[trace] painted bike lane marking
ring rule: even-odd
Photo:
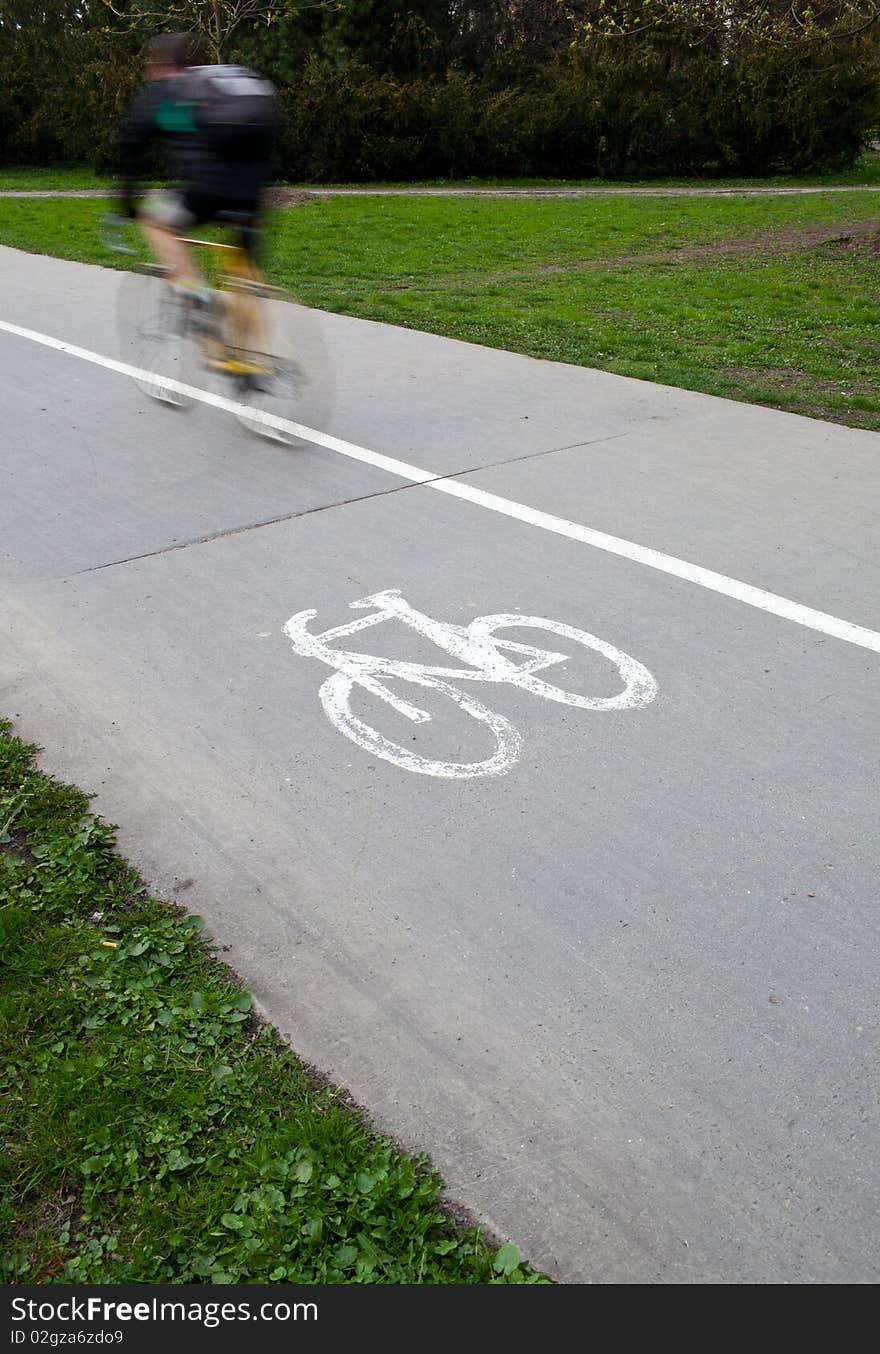
[[[264,414],[264,424],[321,447],[382,470],[412,483],[468,502],[482,508],[637,563],[701,587],[812,630],[880,654],[880,633],[690,562],[556,516],[385,455],[283,418]],[[0,320],[0,330],[133,379],[147,380],[193,400],[235,414],[253,417],[254,409],[229,399],[152,373],[30,329]]]
[[[369,615],[316,634],[308,628],[317,611],[309,608],[292,616],[283,627],[296,653],[323,662],[335,670],[319,688],[320,701],[333,726],[367,752],[411,772],[454,779],[504,775],[517,760],[521,744],[520,734],[510,721],[460,689],[458,682],[504,683],[547,700],[592,711],[635,709],[653,702],[658,687],[651,673],[635,659],[596,636],[565,623],[519,613],[501,613],[476,617],[466,626],[435,620],[410,605],[398,589],[387,589],[348,604],[351,610],[372,610]],[[495,753],[479,762],[447,761],[424,756],[393,741],[354,714],[350,703],[355,686],[372,694],[413,723],[431,722],[431,714],[392,691],[380,678],[415,684],[416,694],[429,690],[449,699],[468,716],[490,729],[495,741]],[[624,688],[611,696],[586,696],[566,690],[536,675],[569,658],[569,654],[532,646],[498,635],[499,629],[534,629],[603,655],[616,669]],[[404,624],[468,667],[447,667],[408,662],[334,647],[330,643],[394,619]]]

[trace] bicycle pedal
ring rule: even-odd
[[[211,297],[180,288],[175,294],[182,331],[197,336],[205,335],[211,332],[214,326],[214,310]]]

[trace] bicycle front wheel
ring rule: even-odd
[[[333,380],[319,312],[284,298],[274,289],[259,289],[243,302],[237,300],[233,287],[220,292],[225,299],[227,315],[227,347],[233,359],[228,365],[223,391],[241,407],[235,414],[241,424],[251,432],[288,445],[309,440],[308,433],[325,428],[332,404]],[[236,315],[246,315],[244,343],[236,336]]]
[[[508,613],[482,616],[473,620],[468,628],[475,639],[489,642],[498,648],[506,647],[515,657],[509,664],[510,672],[499,678],[533,694],[555,702],[590,710],[619,710],[647,706],[657,696],[657,684],[651,673],[639,661],[596,636],[567,624],[538,617]],[[541,630],[597,653],[615,667],[624,688],[612,696],[586,696],[546,681],[531,672],[519,670],[515,660],[517,645],[516,640],[506,640],[496,631],[511,628]]]
[[[171,381],[193,386],[197,371],[197,359],[192,340],[187,333],[187,314],[158,266],[146,266],[123,275],[118,294],[118,326],[121,358],[136,369],[135,384],[150,397],[166,404],[184,408],[191,403],[190,396],[167,385]]]

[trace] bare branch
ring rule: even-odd
[[[786,42],[796,35],[802,38],[830,41],[845,41],[861,36],[880,21],[880,0],[793,0],[704,0],[644,0],[640,5],[623,0],[584,0],[575,6],[567,5],[567,15],[585,36],[630,37],[652,32],[673,31],[686,34],[689,44],[696,45],[711,39],[728,46],[739,41]]]
[[[234,35],[246,22],[272,24],[284,15],[296,14],[306,10],[321,9],[335,10],[341,7],[341,3],[308,2],[300,3],[296,0],[182,0],[178,3],[160,8],[146,0],[101,0],[116,18],[126,23],[128,30],[153,27],[157,24],[175,24],[203,37],[213,61],[220,62]]]

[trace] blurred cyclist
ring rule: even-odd
[[[122,211],[138,222],[155,257],[164,266],[172,283],[197,298],[206,294],[206,283],[189,249],[178,236],[180,232],[236,213],[240,243],[253,260],[262,193],[269,176],[273,142],[280,124],[274,88],[269,82],[240,66],[196,66],[194,41],[189,34],[171,33],[152,38],[145,50],[145,85],[132,104],[123,128],[121,151]],[[149,191],[138,208],[135,204],[146,147],[158,139],[168,149],[179,183],[177,191]]]

